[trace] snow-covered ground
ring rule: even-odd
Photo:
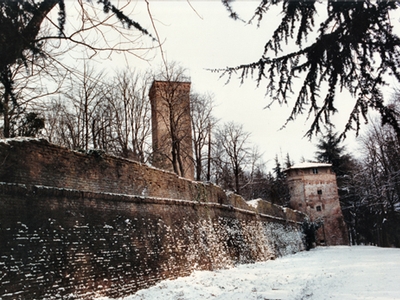
[[[124,298],[124,300],[143,299],[171,299],[175,300],[192,299],[220,299],[233,300],[264,299],[358,299],[400,299],[400,249],[393,249],[364,246],[349,247],[345,246],[338,246],[334,247],[322,247],[309,251],[287,256],[271,261],[253,264],[243,265],[231,269],[214,271],[196,271],[191,276],[177,279],[163,281],[151,288],[139,291],[134,295]]]

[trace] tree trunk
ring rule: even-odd
[[[201,151],[200,153],[200,150],[197,158],[196,161],[196,180],[199,181],[201,180],[202,162]]]
[[[3,128],[3,132],[4,138],[9,138],[10,136],[10,123],[9,104],[9,95],[10,94],[6,93],[4,95],[3,111],[4,123]]]
[[[239,196],[240,195],[240,191],[239,176],[239,167],[237,166],[235,166],[234,174],[235,178],[235,186],[236,192]]]
[[[208,131],[208,146],[207,163],[207,181],[210,181],[211,179],[211,153],[212,149],[211,136],[211,126],[209,126]]]
[[[182,155],[180,147],[180,142],[177,142],[177,159],[179,167],[180,174],[178,174],[182,177],[186,176],[185,175],[185,171],[184,166],[182,160]]]

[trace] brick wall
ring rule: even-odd
[[[130,161],[114,157],[82,154],[52,145],[40,140],[6,140],[0,144],[0,299],[91,299],[97,296],[121,297],[151,285],[163,279],[187,275],[195,269],[213,270],[238,264],[266,260],[277,256],[302,250],[303,246],[298,221],[302,221],[302,215],[293,211],[280,209],[267,205],[256,210],[251,208],[238,196],[228,196],[216,186],[197,183],[180,178],[171,173],[165,172]],[[273,216],[273,211],[279,211],[279,216]]]
[[[40,185],[80,190],[156,197],[176,199],[194,199],[199,201],[216,202],[226,202],[226,195],[221,189],[210,184],[198,183],[181,178],[171,172],[162,171],[130,160],[110,156],[94,151],[88,154],[68,150],[64,148],[50,144],[46,140],[34,139],[10,139],[0,141],[0,182],[21,183],[31,185]]]

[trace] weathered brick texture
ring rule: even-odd
[[[343,217],[339,199],[336,177],[335,173],[331,169],[331,164],[308,163],[293,166],[286,171],[288,176],[288,183],[291,195],[290,203],[290,207],[303,212],[308,215],[311,221],[323,221],[322,227],[317,230],[317,244],[322,245],[348,245],[349,243],[347,228]]]
[[[92,299],[97,296],[121,297],[154,284],[163,279],[187,275],[196,269],[210,270],[268,259],[304,249],[298,222],[302,220],[302,214],[265,204],[265,208],[251,209],[239,196],[228,196],[216,186],[197,183],[180,178],[171,173],[165,172],[127,160],[103,155],[88,155],[70,151],[39,140],[7,140],[0,144],[0,299]]]
[[[89,154],[72,151],[50,144],[46,141],[37,139],[23,140],[12,139],[0,141],[0,182],[21,183],[31,185],[40,185],[85,191],[89,191],[136,195],[176,199],[191,199],[203,202],[226,202],[226,195],[222,190],[210,184],[198,183],[178,177],[176,174],[157,169],[132,161],[117,157],[105,155],[100,152],[93,151]]]

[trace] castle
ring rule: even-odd
[[[179,175],[190,176],[191,167],[180,162],[176,166],[181,173],[171,172],[175,166],[167,166],[166,171],[130,160],[94,151],[82,153],[51,144],[44,140],[24,138],[0,140],[0,284],[0,299],[91,299],[102,296],[119,298],[155,284],[159,281],[188,275],[195,270],[211,270],[271,259],[304,250],[304,243],[301,228],[305,217],[303,213],[260,200],[255,208],[250,206],[238,195],[227,193],[217,186],[209,183],[195,182]],[[174,160],[167,154],[171,149],[161,147],[159,142],[163,140],[163,130],[168,132],[168,125],[155,123],[157,127],[152,131],[161,137],[155,140],[160,156],[160,165]],[[181,140],[180,146],[185,145],[186,149],[180,153],[189,152],[190,146]],[[187,95],[190,84],[179,85]],[[153,103],[154,111],[160,112],[159,103]],[[188,119],[187,97],[183,106]],[[153,84],[153,94],[158,85],[163,86],[162,82]],[[162,119],[168,114],[157,115]]]
[[[190,82],[176,82],[154,81],[149,92],[152,109],[152,131],[154,160],[153,165],[161,169],[172,171],[183,177],[193,180],[194,169],[192,143],[190,107]],[[331,169],[331,164],[315,163],[301,163],[286,170],[291,199],[289,204],[292,209],[296,209],[308,215],[311,221],[319,221],[323,225],[317,232],[317,245],[344,245],[349,243],[347,229],[341,210],[337,188],[336,176]],[[173,149],[174,144],[179,151]]]
[[[302,212],[309,216],[311,222],[321,222],[322,226],[317,231],[316,243],[319,245],[349,245],[347,229],[341,210],[337,186],[336,175],[331,168],[332,164],[320,163],[301,163],[293,166],[285,170],[287,175],[287,180],[290,193],[290,206],[291,208]]]

